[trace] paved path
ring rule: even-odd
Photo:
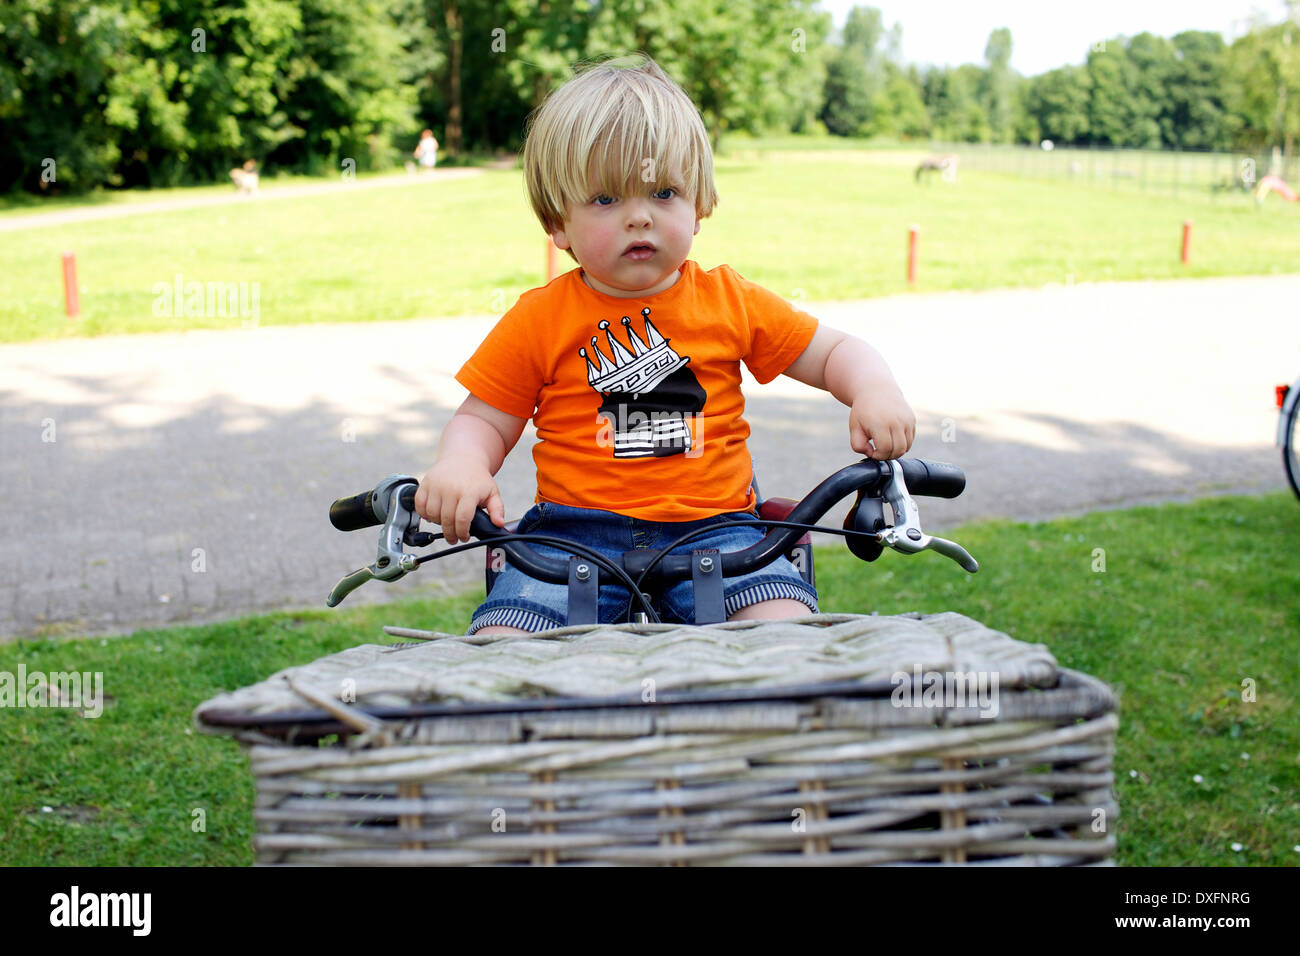
[[[481,318],[196,332],[0,346],[0,616],[0,640],[12,635],[121,633],[142,626],[225,618],[278,607],[318,607],[340,575],[374,558],[374,539],[335,532],[325,520],[329,502],[393,472],[419,473],[431,463],[436,437],[463,395],[451,376],[493,321]],[[860,334],[883,351],[919,415],[919,435],[912,454],[959,462],[969,474],[969,491],[956,501],[922,501],[922,519],[934,530],[983,516],[1038,519],[1095,508],[1283,487],[1271,387],[1300,375],[1300,275],[927,295],[806,306],[827,323]],[[855,456],[848,450],[844,410],[828,397],[786,379],[748,391],[753,453],[765,493],[797,496]],[[368,585],[348,603],[397,598],[420,590],[460,588],[478,576],[478,558],[453,568],[421,571],[394,586]],[[532,499],[533,481],[527,435],[500,475],[510,514],[520,514]]]
[[[89,205],[0,217],[0,232],[20,231],[103,219],[118,218],[157,212],[218,206],[242,202],[260,202],[317,195],[346,190],[404,187],[480,175],[480,168],[460,167],[433,170],[412,175],[398,175],[317,183],[276,185],[272,183],[262,188],[256,196],[243,195],[235,191],[233,185],[228,193],[193,196],[179,196],[156,200]]]

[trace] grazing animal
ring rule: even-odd
[[[926,157],[917,167],[915,173],[915,182],[921,182],[925,173],[930,172],[940,172],[944,181],[951,184],[957,182],[957,173],[959,160],[958,156],[951,154]]]
[[[240,167],[230,170],[229,174],[236,188],[238,193],[250,195],[258,194],[259,176],[255,162],[250,159]]]

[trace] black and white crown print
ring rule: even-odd
[[[625,315],[621,320],[627,339],[626,345],[612,334],[609,320],[599,321],[598,328],[605,333],[611,359],[600,349],[596,335],[590,339],[590,350],[580,347],[579,354],[586,360],[588,383],[603,399],[597,414],[608,421],[613,437],[613,453],[615,458],[666,457],[692,451],[691,419],[702,411],[707,396],[688,366],[691,358],[679,354],[651,322],[649,307],[641,309],[644,339],[632,327],[632,320]]]

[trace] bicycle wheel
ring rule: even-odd
[[[1285,427],[1282,455],[1287,477],[1293,491],[1300,499],[1300,433],[1300,400],[1291,407]]]

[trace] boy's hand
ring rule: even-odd
[[[902,457],[912,445],[915,435],[915,415],[899,390],[878,388],[866,395],[861,395],[853,401],[850,414],[850,442],[854,450],[876,460],[888,460]],[[869,441],[874,441],[874,451]]]
[[[476,506],[485,506],[492,522],[500,528],[505,525],[504,506],[493,476],[520,436],[527,420],[500,411],[471,395],[466,399],[443,431],[439,442],[438,459],[419,482],[414,500],[415,510],[422,517],[441,526],[446,541],[452,545],[469,540],[471,522]]]
[[[475,509],[481,505],[485,507],[492,522],[500,528],[505,524],[504,505],[498,488],[491,474],[485,469],[453,465],[443,460],[430,468],[420,480],[414,499],[415,511],[422,517],[441,526],[446,541],[450,546],[470,539],[470,525]]]
[[[795,361],[786,369],[785,374],[803,383],[829,391],[840,401],[850,407],[850,443],[854,451],[880,461],[902,457],[910,447],[915,437],[915,416],[880,354],[862,340],[819,324],[809,344]]]

